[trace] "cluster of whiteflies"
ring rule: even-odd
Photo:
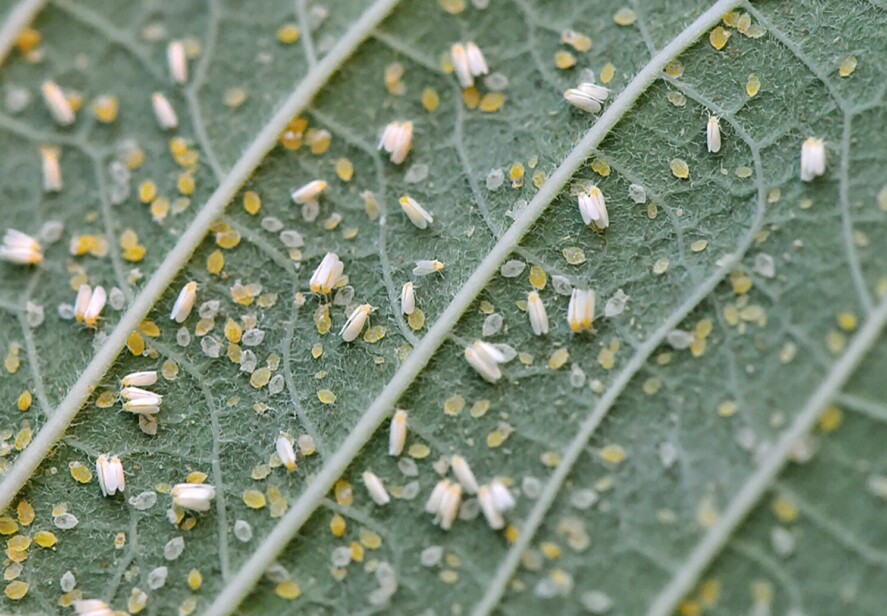
[[[509,361],[509,356],[498,346],[478,339],[465,348],[464,355],[467,362],[488,382],[495,383],[503,377],[501,366]],[[573,289],[567,311],[567,322],[571,331],[575,333],[592,330],[595,308],[595,292],[589,289]],[[536,290],[528,293],[527,310],[531,327],[535,335],[546,335],[549,330],[549,318],[544,304]]]
[[[344,265],[336,253],[327,253],[311,277],[309,284],[312,292],[323,295],[328,295],[342,283],[347,282],[347,278],[344,274]],[[345,324],[340,331],[340,335],[345,342],[352,342],[357,338],[367,323],[369,315],[377,309],[369,304],[361,304],[352,310]]]
[[[140,428],[143,432],[153,435],[157,430],[157,414],[159,413],[163,398],[160,394],[144,389],[144,387],[154,385],[157,380],[157,371],[142,371],[126,375],[121,382],[120,396],[123,400],[123,409],[134,414],[138,415]]]
[[[494,529],[500,529],[505,526],[504,514],[515,507],[516,502],[512,494],[501,480],[497,478],[486,484],[480,486],[468,462],[462,456],[454,455],[451,459],[451,468],[456,478],[455,482],[445,478],[439,481],[435,486],[425,505],[425,511],[435,516],[434,521],[444,530],[449,530],[458,515],[462,500],[463,491],[468,494],[476,496],[481,510],[489,526]]]

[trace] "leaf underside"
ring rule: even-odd
[[[683,74],[653,82],[572,180],[596,182],[606,196],[612,225],[603,233],[585,227],[569,187],[553,200],[510,258],[527,265],[517,277],[494,276],[399,402],[409,413],[408,450],[400,460],[389,457],[386,425],[359,451],[343,477],[353,486],[353,503],[324,499],[236,613],[280,613],[295,606],[308,613],[456,613],[483,606],[504,614],[583,613],[639,614],[673,609],[685,591],[683,613],[878,614],[887,596],[887,525],[880,514],[887,491],[885,348],[881,339],[887,222],[885,110],[886,7],[877,2],[764,0],[737,8],[767,33],[755,39],[735,30],[720,52],[704,37],[678,58]],[[328,152],[274,148],[228,207],[224,221],[242,237],[237,247],[222,249],[210,233],[147,318],[161,329],[138,358],[125,348],[65,436],[19,495],[36,509],[36,519],[19,533],[56,532],[55,548],[31,547],[18,578],[31,584],[25,599],[0,598],[2,613],[61,613],[59,578],[71,570],[83,595],[125,610],[135,587],[147,593],[146,614],[172,614],[192,600],[204,612],[279,521],[269,505],[255,511],[244,503],[243,491],[278,489],[290,506],[342,445],[350,431],[534,194],[581,138],[596,120],[564,104],[561,92],[576,83],[581,69],[615,64],[611,102],[642,68],[711,4],[701,0],[630,2],[637,20],[625,27],[613,22],[626,0],[498,1],[451,16],[430,0],[401,3],[323,88],[302,117],[332,135]],[[35,234],[50,220],[65,224],[40,269],[0,264],[0,354],[18,346],[21,366],[0,378],[3,474],[16,464],[15,440],[26,422],[39,432],[123,313],[109,306],[96,334],[60,317],[57,306],[73,302],[72,279],[84,271],[90,283],[122,289],[127,305],[280,104],[372,5],[366,0],[321,4],[268,0],[116,3],[105,0],[57,0],[38,14],[41,62],[14,51],[0,70],[4,225]],[[479,479],[509,478],[517,500],[509,532],[491,531],[479,516],[442,532],[422,510],[444,457],[465,455]],[[441,55],[457,40],[476,40],[493,70],[508,77],[505,105],[493,114],[467,108],[454,77],[441,70]],[[95,404],[125,373],[175,365],[178,373],[155,386],[165,396],[156,437],[142,434],[133,415]],[[180,170],[169,154],[169,138],[183,135],[202,156],[188,208],[157,223],[137,195],[140,182],[151,179],[172,202]],[[355,296],[348,306],[331,305],[332,330],[319,334],[308,279],[325,252],[339,254]],[[220,493],[212,509],[187,530],[169,522],[166,487],[201,471]],[[258,346],[239,345],[278,378],[258,389],[230,358],[224,324],[245,319],[265,334]],[[96,482],[77,483],[69,470],[106,452],[119,454],[127,471],[126,497],[103,498]],[[465,344],[481,337],[519,351],[496,385],[483,381],[461,357]],[[270,459],[279,432],[313,437],[318,448],[292,474],[277,466],[262,480],[250,476]],[[39,97],[40,83],[50,77],[86,100],[73,129],[56,128]],[[395,166],[374,147],[384,125],[399,118],[416,123],[414,147],[404,166]],[[570,286],[598,291],[598,316],[591,334],[571,335],[565,319]],[[190,62],[192,90],[169,85],[165,43],[178,37],[200,41],[200,55]],[[115,206],[110,168],[126,139],[137,142],[147,157],[130,179],[131,195]],[[548,336],[534,337],[523,309],[533,265],[548,275],[541,294],[553,326]],[[369,325],[385,327],[383,339],[345,344],[336,334],[355,303],[376,306]],[[828,172],[811,184],[798,180],[799,145],[809,136],[822,137],[828,146]],[[38,145],[61,145],[64,188],[57,196],[42,193]],[[180,287],[191,279],[200,285],[187,343],[168,315]],[[288,194],[316,177],[329,181],[316,222],[306,222]],[[590,35],[594,46],[567,71],[554,64],[565,27]],[[151,113],[150,93],[166,91],[179,113],[180,130],[162,134]],[[414,331],[399,312],[400,285],[413,279],[426,324]],[[70,238],[102,233],[111,247],[106,258],[69,256]],[[391,493],[419,494],[374,506],[359,478],[369,468],[383,478]],[[435,215],[431,228],[420,232],[402,213],[396,200],[407,193]],[[109,126],[96,123],[88,106],[102,93],[120,98],[120,117]],[[118,238],[132,228],[148,252],[138,264],[123,260]],[[706,152],[704,127],[709,115],[720,115],[724,146],[717,156]],[[235,283],[259,283],[264,296],[248,307],[231,300]],[[379,601],[377,570],[383,561],[396,571],[397,591]],[[387,92],[384,72],[394,62],[404,65],[404,95]],[[582,451],[562,485],[551,482],[561,458],[572,447]],[[623,314],[605,319],[602,306],[621,288],[630,298]],[[415,260],[430,258],[446,263],[440,275],[414,279]],[[53,509],[64,503],[80,524],[67,531],[53,526]],[[198,336],[200,306],[219,299],[212,329]],[[275,34],[285,22],[302,27],[298,43],[281,45]],[[778,445],[790,429],[815,428],[789,452]],[[669,330],[682,329],[697,340],[691,350],[671,347]],[[145,491],[158,491],[157,505],[141,511],[127,500]],[[374,221],[365,212],[363,191],[372,191],[385,213]],[[302,593],[293,603],[274,592],[287,575]],[[252,216],[241,205],[247,189],[261,195],[262,211]],[[530,547],[512,568],[509,542],[520,534]],[[163,547],[176,536],[186,541],[182,556],[167,561]],[[280,239],[284,229],[305,237],[296,255]],[[355,170],[349,182],[336,177],[336,162],[346,157]],[[352,545],[353,562],[336,569],[333,552]],[[225,256],[221,274],[209,274],[206,261],[218,250]],[[515,162],[525,165],[523,186],[513,188],[509,173]],[[168,566],[166,585],[150,589],[150,572]],[[441,560],[427,567],[421,554],[433,545],[442,547]],[[27,302],[44,308],[44,322],[30,326]],[[236,521],[248,522],[253,536],[244,542],[233,534]],[[690,179],[674,177],[671,160],[687,161]],[[421,105],[428,87],[441,98],[434,112]],[[239,108],[224,104],[234,87],[247,95]],[[344,537],[329,530],[334,514],[347,520]],[[847,78],[837,68],[852,54],[859,64]],[[16,400],[27,389],[35,402],[22,414]],[[548,364],[558,348],[570,354],[559,369]],[[33,99],[20,110],[9,102],[23,90]],[[203,574],[199,590],[187,586],[192,568]],[[756,96],[746,92],[751,73],[762,83]],[[723,533],[724,543],[707,552],[705,541]],[[490,173],[498,168],[506,178],[491,189]],[[580,427],[598,417],[587,442]],[[320,390],[336,394],[332,405],[320,402]]]

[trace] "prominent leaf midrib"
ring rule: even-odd
[[[409,357],[371,404],[335,454],[328,460],[312,482],[217,597],[209,609],[212,614],[231,614],[280,553],[322,503],[326,495],[392,410],[394,404],[422,371],[464,313],[497,272],[500,265],[518,246],[521,239],[604,138],[632,107],[638,99],[661,75],[665,65],[692,44],[727,12],[739,4],[739,0],[719,0],[681,33],[632,79],[552,174],[529,203],[475,269]],[[494,607],[510,575],[502,574],[495,591],[486,593],[485,603],[478,606],[478,613],[484,613]],[[693,306],[709,293],[711,289],[705,288],[703,296],[691,298]],[[716,280],[710,283],[712,289],[724,272],[719,269]]]
[[[878,340],[887,322],[887,299],[883,299],[854,337],[844,354],[833,366],[817,389],[813,392],[788,428],[759,464],[757,469],[746,481],[721,514],[718,521],[703,537],[691,551],[686,561],[659,593],[651,605],[648,616],[669,616],[686,594],[690,592],[700,577],[730,538],[733,533],[756,505],[762,496],[770,487],[788,461],[791,450],[798,440],[811,431],[821,413],[835,397],[853,373],[861,361]]]
[[[20,455],[0,484],[0,511],[6,509],[74,419],[77,413],[123,348],[130,332],[135,330],[187,262],[194,251],[203,240],[210,226],[222,213],[225,207],[276,143],[279,134],[290,120],[307,107],[311,100],[335,72],[397,4],[400,0],[376,0],[364,14],[356,21],[331,51],[305,77],[265,125],[222,181],[126,311],[70,390],[29,446]]]

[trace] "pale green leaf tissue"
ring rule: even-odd
[[[887,599],[887,404],[885,326],[887,319],[886,5],[879,0],[648,0],[155,0],[123,3],[106,0],[4,1],[0,43],[0,139],[2,224],[42,238],[46,260],[38,267],[0,263],[0,475],[5,555],[0,614],[67,614],[73,598],[100,599],[123,614],[350,614],[877,615]],[[440,530],[423,506],[454,453],[466,457],[481,484],[501,477],[518,501],[502,531],[490,530],[469,493],[451,530]],[[156,436],[148,436],[114,398],[122,375],[152,368],[163,373],[152,389],[164,395]],[[218,489],[211,511],[176,518],[168,490],[199,472]],[[476,41],[491,72],[464,94],[447,62],[450,45]],[[512,347],[500,381],[489,384],[464,361],[464,346],[479,339]],[[96,332],[65,317],[82,281],[113,290]],[[612,90],[601,115],[585,114],[562,99],[588,68]],[[328,251],[341,256],[348,284],[328,299],[311,293],[308,278]],[[413,150],[399,167],[375,147],[386,124],[397,120],[414,122]],[[57,127],[40,95],[48,78],[82,101],[73,127]],[[597,291],[594,331],[572,334],[565,318],[571,287]],[[574,194],[589,182],[605,194],[611,225],[603,232],[583,225]],[[125,494],[103,498],[93,469],[101,453],[120,455],[126,472]],[[826,140],[827,172],[808,184],[799,179],[801,143],[810,136]],[[306,220],[289,193],[315,178],[327,181],[315,220]],[[60,147],[63,189],[43,193],[40,146]],[[388,456],[388,419],[395,408],[408,410],[408,441],[400,458]],[[165,53],[170,40],[183,40],[189,56],[187,85],[171,82]],[[191,279],[199,284],[196,307],[181,327],[168,317],[179,289]],[[281,431],[312,450],[288,473],[273,453]],[[337,335],[354,306],[374,305],[365,333],[349,344]],[[534,337],[526,312],[526,295],[536,287],[546,307],[551,331]],[[150,107],[153,92],[164,92],[178,113],[179,129],[162,132]],[[397,202],[410,195],[435,218],[425,231],[412,225]],[[184,196],[174,137],[185,139],[196,189]],[[367,469],[381,477],[393,499],[374,505],[360,478]],[[105,256],[71,256],[72,238],[102,235]],[[424,321],[400,314],[401,286],[413,280]],[[118,118],[104,125],[92,110],[100,96],[117,96]],[[723,146],[717,155],[706,150],[708,116],[719,115]],[[444,271],[421,278],[411,272],[420,259],[440,259]],[[591,49],[576,50],[562,39],[566,29],[591,37]],[[120,244],[133,231],[147,254],[134,261]],[[298,115],[297,131],[285,149],[277,138]],[[40,40],[15,41],[31,18]],[[708,36],[718,26],[730,34],[722,50]],[[140,202],[140,186],[155,183],[154,204]],[[247,190],[262,200],[256,214],[243,207]],[[677,160],[688,164],[689,178],[672,172]],[[127,169],[137,147],[145,162]]]

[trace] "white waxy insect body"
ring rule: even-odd
[[[120,459],[116,456],[109,457],[104,454],[98,456],[96,463],[96,468],[98,481],[104,497],[115,495],[118,491],[123,492],[125,489],[125,476]]]
[[[47,107],[57,124],[64,126],[69,126],[75,122],[75,113],[63,90],[55,83],[51,81],[45,81],[42,85],[42,94]]]
[[[593,290],[573,289],[568,308],[567,320],[571,331],[578,332],[590,330],[593,322],[595,305],[595,294]]]
[[[462,497],[462,487],[457,484],[450,484],[443,493],[437,514],[440,527],[444,530],[449,530],[457,517]]]
[[[420,229],[426,229],[433,221],[432,215],[428,212],[417,202],[412,198],[408,196],[402,196],[399,201],[402,209],[414,226]]]
[[[208,484],[182,483],[174,486],[171,491],[174,504],[184,509],[204,512],[209,510],[216,493],[214,486]]]
[[[291,194],[291,198],[294,203],[302,205],[312,202],[316,202],[321,193],[326,189],[328,185],[326,181],[317,179],[310,182],[297,189]]]
[[[186,84],[188,77],[188,67],[185,47],[182,41],[172,41],[168,44],[167,51],[167,59],[171,78],[174,83],[179,84]]]
[[[593,224],[599,229],[606,229],[609,225],[609,219],[605,199],[601,190],[596,186],[591,186],[577,196],[580,213],[583,220],[584,224],[589,225]]]
[[[25,265],[35,265],[43,263],[43,257],[42,248],[39,242],[32,237],[20,231],[10,228],[6,232],[3,238],[2,246],[0,244],[0,259],[13,263]]]
[[[83,314],[83,321],[88,328],[96,329],[103,309],[107,299],[107,294],[105,290],[102,286],[96,286],[92,291],[89,301]]]
[[[152,404],[151,400],[147,398],[139,398],[137,399],[125,401],[123,405],[123,409],[128,412],[138,415],[152,416],[157,414],[161,407],[157,404]]]
[[[115,616],[114,610],[103,601],[96,599],[88,600],[77,600],[72,603],[77,616]]]
[[[527,311],[532,331],[538,336],[547,334],[549,330],[549,322],[547,312],[545,306],[540,297],[537,291],[533,291],[528,294],[527,303]]]
[[[317,293],[329,294],[336,286],[343,274],[344,270],[344,265],[335,253],[327,253],[322,260],[320,264],[313,274],[310,280],[310,287],[312,292]]]
[[[404,410],[397,410],[394,414],[391,420],[389,432],[389,455],[394,456],[400,456],[403,451],[406,442],[407,434],[407,412]]]
[[[175,302],[169,318],[181,324],[187,319],[191,312],[195,303],[197,290],[198,286],[196,282],[190,281],[183,286]]]
[[[152,106],[157,123],[162,130],[171,130],[178,127],[178,117],[171,103],[163,93],[155,92],[151,96]]]
[[[456,76],[460,84],[463,88],[467,88],[473,86],[474,80],[469,67],[467,53],[462,43],[456,43],[451,46],[451,58]]]
[[[379,143],[378,148],[384,150],[389,153],[389,157],[391,162],[398,165],[403,163],[411,150],[413,135],[413,123],[409,121],[402,122],[394,121],[386,125]]]
[[[49,193],[62,191],[63,183],[59,160],[60,154],[60,148],[53,146],[41,146],[40,150],[42,165],[43,191]]]
[[[718,153],[721,148],[721,140],[720,121],[719,117],[713,115],[708,118],[706,129],[707,143],[707,148],[710,153]]]
[[[92,290],[89,284],[81,284],[78,290],[74,305],[74,314],[75,318],[78,323],[83,323],[85,319],[86,311],[92,295]]]
[[[469,364],[486,380],[491,383],[499,380],[502,376],[499,364],[505,363],[506,359],[505,355],[492,344],[478,340],[467,347],[464,352],[465,357]]]
[[[370,314],[376,309],[369,304],[362,304],[353,310],[346,323],[340,331],[340,335],[345,342],[351,342],[357,338],[364,327]]]
[[[157,381],[157,371],[152,370],[150,371],[141,371],[128,374],[121,379],[121,385],[124,387],[141,387],[155,384]]]
[[[501,512],[506,512],[512,509],[516,506],[516,502],[512,494],[501,480],[497,478],[492,481],[489,486],[493,501],[497,509]]]
[[[123,399],[128,401],[141,400],[149,401],[156,405],[160,405],[162,402],[162,395],[136,386],[128,386],[121,389],[120,394]]]
[[[402,286],[401,301],[401,310],[403,314],[410,315],[414,313],[416,306],[415,288],[412,282],[407,282]]]
[[[372,500],[378,505],[382,506],[390,503],[390,497],[381,479],[371,471],[364,471],[362,475],[362,480]]]
[[[294,471],[296,468],[296,457],[292,441],[288,435],[281,434],[277,437],[276,444],[276,452],[281,462],[288,471]]]
[[[478,493],[478,501],[482,512],[490,528],[497,530],[504,527],[505,522],[501,512],[495,504],[491,490],[489,486],[484,485],[479,488]]]
[[[468,42],[466,45],[466,52],[468,63],[468,65],[472,75],[476,77],[488,74],[489,70],[484,56],[478,46],[473,42]]]
[[[434,487],[424,507],[425,511],[428,513],[436,515],[439,511],[445,494],[453,483],[446,479],[441,479]]]
[[[825,173],[826,163],[826,154],[824,141],[818,138],[810,137],[804,141],[801,152],[800,175],[802,181],[809,182]]]
[[[598,113],[602,110],[604,101],[606,101],[609,95],[609,89],[593,83],[587,82],[579,83],[576,88],[570,88],[564,92],[564,99],[572,105],[580,109],[589,113]]]
[[[475,494],[478,490],[478,484],[475,476],[470,466],[463,456],[458,455],[454,455],[451,460],[451,467],[457,479],[466,492],[470,494]]]
[[[416,265],[412,271],[415,276],[425,276],[442,271],[445,267],[443,263],[438,260],[431,260],[425,259],[423,260],[416,261]]]

